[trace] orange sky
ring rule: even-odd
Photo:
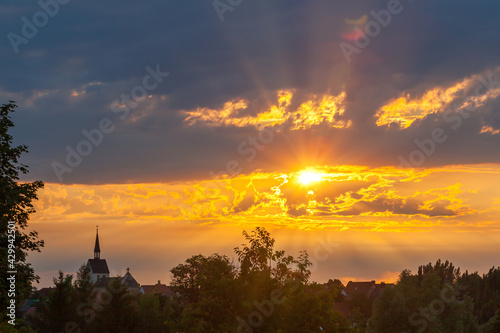
[[[0,13],[10,37],[5,39],[0,72],[0,101],[15,101],[13,144],[30,147],[20,162],[30,167],[22,181],[45,181],[29,226],[38,231],[47,246],[29,257],[44,286],[49,286],[59,270],[72,274],[93,255],[95,225],[99,225],[102,253],[113,275],[124,274],[128,266],[141,285],[170,280],[170,269],[195,254],[219,252],[234,258],[233,248],[243,243],[242,231],[264,225],[277,240],[276,247],[296,256],[305,249],[316,262],[311,279],[323,282],[330,278],[393,281],[399,272],[442,259],[468,270],[483,272],[499,264],[500,234],[500,52],[497,2],[454,1],[455,6],[445,6],[439,1],[402,1],[396,10],[389,12],[388,3],[377,1],[248,1],[220,15],[209,0],[193,4],[181,1],[141,2],[122,0],[122,11],[110,3],[72,2],[34,36],[12,38],[26,29],[20,23],[41,10],[39,4],[11,1]]]
[[[313,279],[322,282],[330,278],[393,281],[401,270],[407,268],[415,270],[417,266],[438,259],[449,259],[465,269],[484,271],[496,263],[495,249],[500,248],[500,196],[497,185],[500,181],[500,166],[489,164],[415,170],[388,167],[372,169],[360,166],[315,167],[288,174],[256,172],[226,179],[150,184],[64,185],[48,183],[40,193],[31,225],[47,243],[41,254],[30,255],[36,270],[42,277],[41,286],[47,286],[58,269],[72,273],[92,255],[95,225],[99,223],[102,257],[107,259],[112,275],[123,274],[128,266],[141,284],[150,284],[160,280],[167,282],[170,278],[169,269],[195,254],[219,252],[235,258],[232,249],[243,242],[241,231],[264,225],[277,240],[276,246],[297,255],[299,250],[307,250],[317,263],[313,268]],[[333,244],[330,249],[323,244]]]

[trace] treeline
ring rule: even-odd
[[[489,272],[481,276],[476,272],[470,275],[467,271],[463,274],[451,263],[438,260],[435,265],[430,264],[419,267],[417,274],[412,274],[409,270],[405,270],[401,273],[398,281],[393,288],[387,288],[374,302],[372,315],[368,322],[369,332],[385,332],[389,333],[414,332],[430,332],[496,333],[500,332],[500,268],[491,268]]]
[[[345,288],[339,280],[331,280],[326,284],[309,282],[311,261],[305,250],[296,258],[274,248],[274,240],[264,228],[257,228],[250,233],[243,232],[246,243],[234,249],[238,259],[238,266],[226,256],[215,254],[209,256],[195,255],[171,270],[174,296],[130,294],[118,279],[103,292],[96,293],[87,269],[83,265],[75,278],[61,273],[54,281],[55,289],[37,303],[35,314],[26,318],[26,327],[21,332],[156,332],[282,332],[401,333],[405,332],[452,333],[500,333],[500,267],[492,269],[486,274],[462,272],[447,261],[420,266],[415,274],[405,269],[394,286],[387,286],[375,300],[361,294],[344,299],[341,291]],[[350,309],[346,316],[335,310],[335,304],[344,304]]]

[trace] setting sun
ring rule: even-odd
[[[306,171],[308,172],[303,172],[299,177],[298,182],[302,184],[306,185],[312,182],[316,182],[321,181],[322,178],[320,174],[313,172]]]
[[[39,0],[29,2],[4,0],[0,5],[3,30],[1,59],[10,65],[0,67],[0,305],[0,332],[260,332],[340,332],[344,333],[431,332],[500,333],[500,55],[499,1],[314,1],[273,1],[270,6],[261,1],[223,0],[199,2],[175,1],[120,1],[127,10],[113,10],[97,1]]]

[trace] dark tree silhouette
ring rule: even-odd
[[[52,291],[37,304],[37,311],[31,320],[34,324],[38,332],[43,333],[60,332],[64,332],[68,323],[73,323],[76,318],[75,307],[75,302],[72,283],[73,276],[69,274],[65,275],[60,270],[58,278],[53,279],[55,287]]]
[[[13,148],[13,138],[8,132],[14,125],[10,117],[11,113],[15,111],[16,106],[13,101],[0,107],[0,214],[1,218],[0,231],[0,308],[5,309],[9,300],[7,296],[8,287],[7,283],[8,271],[18,271],[15,275],[16,281],[16,302],[19,307],[31,292],[31,286],[34,281],[38,281],[39,277],[35,274],[34,270],[26,260],[29,251],[39,251],[44,244],[39,238],[36,231],[25,232],[28,225],[29,215],[35,212],[31,201],[37,200],[37,191],[44,186],[41,181],[29,182],[19,182],[19,175],[29,173],[26,165],[21,164],[18,160],[23,152],[28,152],[27,145],[21,145]],[[15,261],[8,257],[9,251],[9,240],[8,235],[9,221],[15,222],[15,236],[14,247]],[[2,311],[2,320],[5,319],[5,311]]]

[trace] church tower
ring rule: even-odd
[[[94,259],[100,259],[100,248],[99,241],[98,230],[98,226],[96,226],[96,237],[94,251]]]
[[[100,258],[100,248],[98,232],[98,226],[96,226],[96,236],[94,250],[94,259],[88,259],[87,266],[90,270],[90,275],[93,283],[95,283],[101,279],[109,277],[109,271],[106,260]]]

